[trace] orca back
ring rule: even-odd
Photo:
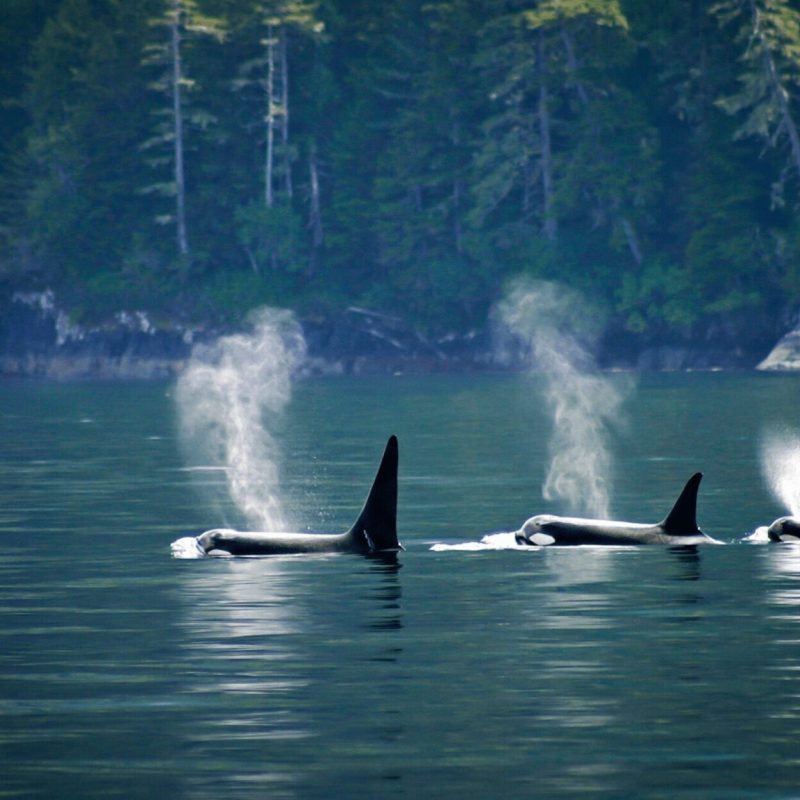
[[[398,470],[398,440],[393,434],[388,441],[372,486],[359,516],[347,534],[364,552],[396,551],[402,549],[397,537],[396,519],[398,484],[397,476]]]
[[[675,536],[702,534],[697,525],[696,516],[697,496],[699,487],[703,474],[699,472],[690,477],[671,510],[660,526],[666,534]]]

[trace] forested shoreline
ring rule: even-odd
[[[52,289],[76,320],[88,323],[123,308],[144,310],[153,318],[235,324],[254,306],[266,304],[296,309],[307,319],[326,319],[353,305],[395,315],[430,339],[480,328],[509,279],[521,273],[567,284],[585,294],[620,337],[652,342],[715,336],[758,345],[787,329],[800,302],[800,228],[797,211],[800,170],[800,11],[787,0],[380,0],[5,0],[0,15],[0,285],[5,292]]]

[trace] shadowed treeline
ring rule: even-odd
[[[293,308],[309,319],[331,317],[351,306],[401,314],[426,338],[469,331],[482,324],[509,277],[523,272],[586,292],[608,315],[612,334],[635,339],[721,338],[746,345],[775,339],[800,295],[800,235],[796,212],[800,166],[800,12],[787,0],[532,0],[528,2],[480,0],[353,2],[346,0],[141,0],[7,0],[0,11],[0,143],[0,290],[52,289],[77,320],[92,320],[123,307],[191,319],[237,321],[259,304]]]

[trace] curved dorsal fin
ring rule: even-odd
[[[697,525],[696,516],[697,494],[703,474],[698,472],[689,478],[673,507],[661,525],[665,533],[676,536],[685,535],[694,535],[701,532]]]
[[[382,460],[363,508],[348,534],[364,542],[366,551],[395,551],[402,548],[397,539],[396,517],[398,483],[397,479],[398,465],[398,438],[392,434],[387,443]]]

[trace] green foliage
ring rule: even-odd
[[[23,100],[31,120],[26,142],[26,180],[19,200],[24,220],[16,230],[17,246],[32,251],[47,282],[72,284],[105,269],[114,270],[124,256],[130,229],[141,220],[141,201],[125,186],[129,175],[139,167],[136,148],[144,117],[144,82],[130,80],[131,73],[136,77],[144,29],[126,3],[110,2],[97,9],[89,0],[66,0],[44,27],[32,51],[30,77]],[[108,122],[125,114],[127,125],[114,125]]]
[[[281,304],[291,286],[287,276],[281,273],[261,274],[246,270],[237,270],[215,275],[203,285],[198,298],[205,310],[215,318],[227,321],[242,322],[253,308],[265,305],[273,306]]]
[[[523,273],[580,287],[634,332],[664,333],[800,300],[800,237],[796,214],[799,169],[800,12],[790,0],[387,0],[7,0],[0,12],[0,271],[9,284],[51,286],[89,315],[126,306],[238,319],[259,302],[327,311],[353,304],[408,316],[418,330],[432,334],[481,324],[510,276]]]
[[[640,271],[625,273],[618,292],[616,308],[622,315],[626,327],[633,332],[640,333],[654,329],[687,328],[696,321],[698,314],[693,301],[693,290],[689,276],[684,268],[658,260],[645,262]]]
[[[786,295],[788,301],[794,304],[800,303],[800,221],[795,216],[789,225],[779,233],[774,234],[771,248],[774,252],[775,261],[779,265],[775,272],[779,277],[779,291]]]
[[[617,0],[541,0],[534,9],[523,11],[524,18],[531,27],[538,27],[556,25],[569,21],[584,19],[592,25],[601,26],[616,27],[628,29],[628,22]]]
[[[248,260],[255,273],[271,272],[282,274],[298,272],[305,267],[307,259],[305,252],[300,220],[292,208],[287,205],[268,208],[259,202],[254,202],[237,210],[235,215],[237,224],[237,238],[247,255]]]
[[[191,127],[203,131],[216,123],[218,119],[205,108],[189,101],[190,91],[196,89],[196,81],[186,69],[187,46],[199,36],[212,37],[220,42],[224,37],[224,26],[221,20],[203,13],[195,0],[163,0],[159,14],[148,20],[149,25],[158,32],[158,37],[148,42],[144,48],[143,66],[147,68],[157,67],[158,72],[149,87],[162,97],[162,101],[152,112],[157,122],[139,148],[149,154],[148,165],[159,170],[158,179],[139,188],[142,194],[173,198],[174,213],[159,212],[154,220],[160,225],[175,224],[179,256],[186,260],[190,252],[187,228],[187,198],[185,156],[191,140],[186,134]]]
[[[741,49],[737,91],[717,99],[717,104],[727,113],[742,118],[735,138],[756,137],[770,147],[786,141],[789,150],[786,167],[776,182],[772,198],[782,204],[783,185],[789,173],[800,176],[800,114],[791,101],[800,88],[800,11],[786,0],[723,0],[711,8],[725,31],[733,27],[736,33],[735,40]]]

